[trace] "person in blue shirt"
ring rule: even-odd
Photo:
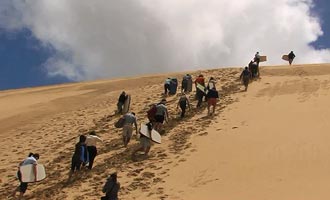
[[[72,174],[76,171],[79,171],[81,167],[82,164],[84,164],[88,163],[88,152],[86,144],[85,145],[86,140],[86,136],[82,135],[80,135],[78,144],[76,142],[75,149],[74,154],[73,154],[71,162],[71,169],[69,174],[69,178],[71,178]]]

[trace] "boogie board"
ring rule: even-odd
[[[125,119],[122,117],[118,119],[118,121],[113,125],[117,128],[122,128],[124,125]]]
[[[161,136],[156,130],[152,129],[151,134],[152,137],[151,138],[152,141],[156,143],[161,144]],[[143,135],[149,138],[150,138],[150,131],[148,130],[148,126],[142,123],[141,125],[140,132]]]
[[[205,87],[202,85],[198,83],[197,84],[196,86],[197,88],[198,89],[205,93]]]
[[[267,61],[267,56],[260,56],[260,62],[264,62]]]
[[[283,60],[288,61],[289,61],[289,59],[288,55],[283,55],[282,58]]]
[[[210,82],[208,83],[209,89],[211,89],[215,88],[215,83],[214,82]]]
[[[34,167],[33,164],[29,164],[20,167],[21,177],[22,182],[28,182],[26,183],[33,182],[37,182],[42,180],[46,178],[46,174],[44,166],[41,164],[37,164],[36,167],[37,177],[36,175],[37,180],[35,180],[35,176],[33,170]]]
[[[127,95],[127,99],[125,101],[124,106],[122,112],[122,114],[124,114],[128,112],[130,108],[131,96],[129,95]]]

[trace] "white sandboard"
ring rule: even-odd
[[[129,111],[131,100],[131,96],[129,95],[127,95],[127,99],[125,101],[123,109],[123,114],[127,113]]]
[[[267,61],[267,56],[260,56],[260,62],[264,62]]]
[[[289,59],[288,55],[283,55],[282,58],[283,60],[288,61],[289,61]]]
[[[215,86],[214,82],[210,82],[208,83],[209,89],[211,89],[215,88]]]
[[[196,87],[200,90],[205,93],[205,87],[202,85],[198,83],[197,83]]]
[[[156,143],[161,144],[161,136],[156,130],[152,129],[151,134],[152,137],[151,138],[152,141]],[[149,138],[150,138],[150,131],[148,130],[148,126],[142,123],[141,125],[140,132],[143,135]]]
[[[41,164],[37,164],[36,167],[37,177],[36,175],[37,180],[35,180],[35,176],[33,170],[33,164],[29,164],[20,167],[21,177],[22,182],[28,182],[26,183],[33,182],[37,182],[42,180],[46,178],[46,174],[44,166]]]

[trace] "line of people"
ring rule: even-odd
[[[104,141],[98,136],[97,136],[95,131],[91,131],[86,135],[80,135],[78,141],[75,146],[71,161],[71,166],[68,180],[70,180],[74,173],[78,171],[83,167],[90,171],[93,167],[94,161],[97,154],[97,143],[101,143]],[[142,151],[144,156],[148,156],[152,143],[151,139],[138,132],[138,128],[136,114],[133,112],[128,112],[123,115],[124,124],[122,130],[122,138],[124,147],[127,147],[132,137],[134,129],[139,138],[140,144],[132,151],[132,159],[134,159],[137,152]],[[208,115],[214,115],[216,106],[219,95],[216,89],[216,80],[211,76],[207,84],[205,84],[205,80],[203,75],[199,75],[194,82],[195,84],[197,104],[197,109],[201,107],[203,102],[203,97],[207,103]],[[163,124],[169,121],[169,113],[166,105],[167,103],[166,99],[162,99],[159,103],[152,105],[150,109],[147,112],[147,116],[150,121],[146,124],[150,132],[153,128],[160,133],[163,133]],[[192,76],[188,74],[184,76],[182,81],[181,94],[178,99],[177,108],[181,109],[180,117],[183,118],[186,116],[186,109],[191,110],[191,105],[187,94],[192,91],[191,84],[192,86]],[[102,191],[107,195],[101,198],[104,199],[114,199],[118,198],[118,192],[120,188],[120,184],[117,180],[117,174],[113,172],[107,180]],[[123,91],[118,98],[117,107],[117,113],[122,113],[125,102],[127,98],[127,94]],[[19,166],[27,164],[32,164],[36,165],[39,158],[39,154],[30,154]],[[13,193],[13,197],[19,190],[21,198],[25,192],[28,184],[22,182],[19,178],[20,182],[20,186]],[[168,90],[168,86],[164,86],[165,90]],[[18,169],[18,178],[20,173]]]

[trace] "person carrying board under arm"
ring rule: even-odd
[[[147,125],[150,136],[150,138],[140,133],[140,139],[139,137],[140,142],[139,146],[134,150],[131,156],[133,161],[134,160],[135,160],[137,152],[142,151],[144,152],[144,156],[147,157],[151,147],[152,134],[151,133],[153,125],[152,122],[150,122],[145,125]]]
[[[37,179],[37,172],[36,167],[38,163],[37,162],[38,158],[39,160],[39,154],[35,153],[36,154],[30,153],[27,158],[20,163],[18,167],[17,176],[20,182],[20,185],[16,188],[12,194],[12,198],[13,196],[15,199],[16,193],[16,192],[20,192],[19,198],[17,199],[22,199],[23,196],[27,189],[28,185],[28,183],[24,182],[22,182],[22,176],[20,171],[20,167],[26,165],[33,164],[33,170],[35,178],[36,181]]]

